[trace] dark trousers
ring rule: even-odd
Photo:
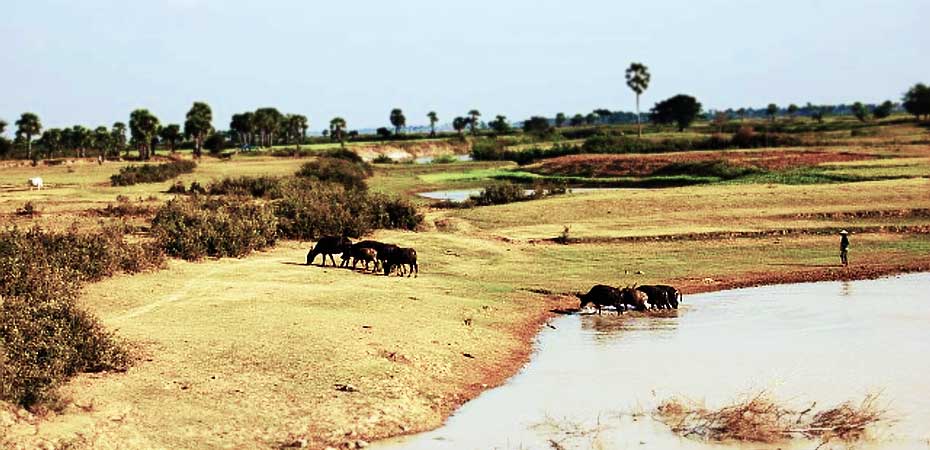
[[[841,250],[840,255],[841,261],[843,266],[847,266],[848,264],[848,251],[846,250]]]

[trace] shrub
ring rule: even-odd
[[[367,192],[356,189],[347,189],[343,186],[335,183],[305,182],[298,180],[286,184],[282,197],[274,203],[274,211],[279,220],[278,227],[281,236],[292,239],[312,240],[325,235],[342,235],[357,237],[372,231],[371,221],[367,209]]]
[[[19,216],[35,217],[41,215],[41,212],[35,206],[31,201],[27,201],[22,207],[16,209],[15,214]]]
[[[334,157],[321,157],[316,160],[308,162],[302,165],[296,176],[326,182],[326,181],[338,183],[349,189],[358,189],[363,190],[367,188],[364,180],[369,176],[369,169],[366,164],[353,162],[346,159]]]
[[[158,210],[152,222],[152,232],[161,248],[169,255],[189,260],[197,260],[206,256],[221,257],[227,256],[239,257],[275,244],[276,239],[277,221],[271,208],[262,204],[217,198],[205,198],[200,196],[172,199]]]
[[[153,165],[134,166],[132,165],[122,168],[118,174],[111,176],[111,184],[114,186],[124,186],[133,185],[139,183],[145,183],[162,182],[176,177],[182,174],[193,172],[196,167],[196,163],[192,161],[182,160],[175,160],[163,164]]]
[[[526,192],[525,188],[519,185],[506,182],[487,186],[482,192],[476,196],[472,196],[469,200],[479,206],[497,205],[527,200],[531,197]]]
[[[423,222],[423,215],[418,213],[416,207],[408,201],[400,198],[391,197],[381,194],[371,194],[368,199],[369,216],[371,217],[371,228],[376,229],[395,229],[414,230]]]
[[[716,177],[724,180],[728,180],[756,174],[764,173],[763,170],[753,167],[742,166],[733,164],[725,160],[712,160],[708,161],[679,162],[670,164],[654,171],[651,176],[666,176],[685,175],[711,177]]]
[[[281,179],[277,177],[267,176],[250,177],[246,176],[231,178],[225,178],[219,181],[211,183],[205,191],[211,195],[238,195],[272,199],[281,197],[280,185]]]
[[[183,182],[179,181],[176,181],[167,191],[167,193],[174,194],[186,194],[187,190]]]
[[[453,155],[440,155],[433,158],[431,162],[433,164],[447,164],[454,163],[460,161]]]
[[[492,139],[482,139],[474,142],[472,146],[471,153],[472,159],[477,160],[486,160],[490,161],[497,160],[503,160],[504,147],[503,143]]]
[[[126,369],[129,363],[129,355],[100,324],[96,319],[75,305],[81,282],[96,280],[120,271],[135,272],[162,265],[165,260],[153,245],[127,244],[120,234],[112,230],[94,234],[81,234],[74,230],[63,233],[51,233],[35,228],[26,232],[14,229],[0,233],[0,399],[28,407],[53,398],[55,387],[76,373]]]
[[[392,164],[396,162],[396,161],[387,155],[385,154],[381,154],[374,158],[372,162],[378,164]]]

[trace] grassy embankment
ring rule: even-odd
[[[875,158],[810,166],[875,179],[852,183],[781,184],[713,182],[698,186],[663,189],[632,189],[560,196],[537,201],[463,210],[430,210],[425,230],[417,233],[381,232],[375,238],[418,248],[422,275],[415,279],[388,278],[338,269],[301,266],[308,244],[293,241],[248,258],[169,263],[169,270],[134,276],[119,276],[87,287],[82,304],[137,347],[140,359],[128,373],[79,376],[64,391],[71,400],[62,412],[46,418],[0,419],[10,440],[36,443],[45,440],[101,446],[146,448],[247,446],[274,447],[305,439],[314,447],[436,428],[453,409],[485,388],[502,382],[527,359],[532,336],[552,309],[575,305],[568,293],[583,290],[596,283],[623,284],[660,281],[684,286],[686,293],[759,283],[861,277],[930,267],[930,149],[868,145],[851,140],[841,151],[875,153]],[[100,219],[85,212],[105,205],[119,195],[165,200],[170,182],[113,189],[106,182],[118,164],[54,167],[1,169],[5,180],[41,175],[52,188],[40,192],[6,187],[0,209],[6,215],[29,200],[44,212],[36,218],[6,216],[13,224],[63,227],[75,220],[88,225]],[[505,163],[459,163],[427,166],[384,165],[370,182],[372,189],[409,195],[415,191],[480,186],[513,165]],[[222,162],[208,159],[182,181],[207,181],[229,175],[287,174],[297,170],[300,160],[258,157]],[[837,267],[837,228],[853,229],[850,270]],[[568,225],[571,245],[550,243]],[[350,384],[357,392],[339,391],[339,384]]]

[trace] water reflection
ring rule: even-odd
[[[852,294],[852,284],[849,280],[844,280],[840,282],[841,284],[840,295],[844,297],[850,297]]]

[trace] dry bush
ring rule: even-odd
[[[764,391],[712,411],[696,404],[678,399],[666,400],[657,407],[656,419],[670,427],[672,431],[683,436],[718,441],[742,441],[772,443],[795,437],[818,439],[823,443],[836,439],[850,442],[863,438],[868,427],[886,420],[886,411],[878,407],[878,394],[870,394],[858,405],[848,402],[833,408],[815,412],[816,402],[806,409],[799,411],[778,404]]]

